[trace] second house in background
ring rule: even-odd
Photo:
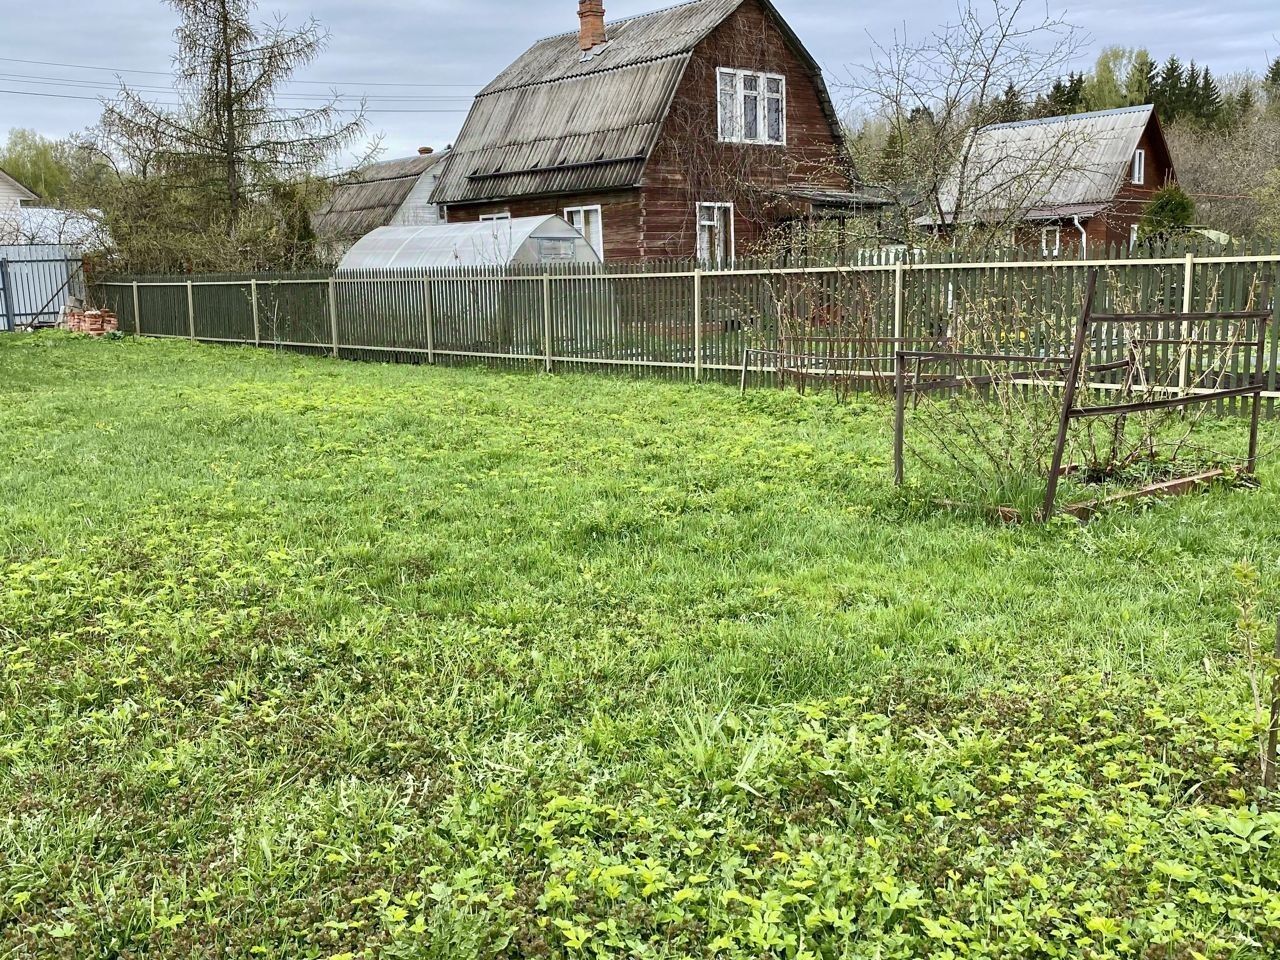
[[[601,0],[579,0],[579,30],[539,41],[479,93],[433,195],[451,222],[556,214],[578,227],[604,259],[613,261],[696,257],[711,266],[725,264],[771,230],[811,218],[858,214],[877,203],[853,188],[843,155],[840,127],[820,69],[769,0],[700,0],[606,25]]]
[[[1045,256],[1077,255],[1120,247],[1132,249],[1137,242],[1140,221],[1160,188],[1177,182],[1173,161],[1153,106],[1139,106],[991,125],[976,130],[962,157],[940,189],[935,212],[916,221],[919,226],[947,234],[978,224],[1006,234],[1011,247],[1039,248]]]
[[[313,218],[313,225],[321,253],[326,260],[336,262],[360,239],[377,228],[389,226],[425,226],[442,222],[441,211],[430,199],[449,150],[436,151],[429,147],[422,147],[416,156],[368,164],[337,184],[329,200]]]

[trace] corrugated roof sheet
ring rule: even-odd
[[[963,217],[981,218],[984,213],[1018,210],[1041,217],[1051,216],[1055,210],[1096,208],[1113,200],[1131,166],[1133,155],[1154,111],[1150,105],[988,126],[976,131],[968,162]],[[942,209],[956,210],[959,178],[954,176],[941,190]]]
[[[313,218],[313,227],[318,235],[325,238],[355,239],[378,227],[389,224],[422,175],[449,155],[447,150],[424,155],[373,163],[362,169],[351,179],[336,187],[329,201]]]
[[[609,46],[600,54],[583,63],[576,30],[541,39],[480,92],[481,97],[515,87],[591,75],[690,52],[706,35],[740,6],[743,0],[694,0],[686,3],[611,22],[605,27]]]
[[[453,203],[520,196],[613,189],[637,184],[693,49],[744,0],[696,0],[681,5],[607,24],[608,45],[584,62],[576,31],[540,40],[479,93],[432,198],[437,203]]]

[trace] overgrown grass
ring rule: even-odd
[[[42,337],[0,339],[0,957],[557,957],[1274,957],[1280,949],[1280,817],[1260,790],[1242,638],[1275,611],[1280,502],[1270,462],[1259,491],[1219,490],[1071,526],[1007,528],[929,509],[895,494],[888,480],[890,411],[879,403],[603,378],[361,365],[235,349]]]

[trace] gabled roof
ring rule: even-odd
[[[360,237],[372,230],[389,224],[423,174],[439,163],[448,154],[448,150],[370,164],[336,187],[329,201],[313,218],[313,227],[318,235],[327,238],[352,239]]]
[[[974,135],[966,166],[963,218],[980,218],[985,214],[1018,211],[1030,219],[1069,215],[1092,215],[1114,201],[1131,167],[1133,155],[1147,127],[1152,126],[1160,144],[1167,152],[1152,105],[1132,107],[994,125],[981,128]],[[959,175],[957,171],[940,191],[943,210],[954,212],[957,202]]]
[[[14,186],[20,195],[20,200],[27,201],[34,201],[40,199],[39,195],[6,171],[0,168],[0,178]]]
[[[496,77],[477,96],[433,196],[435,202],[450,203],[621,188],[637,185],[694,49],[747,0],[695,0],[680,5],[606,24],[608,43],[584,58],[576,31],[542,39]],[[813,74],[833,129],[839,128],[817,65],[768,0],[757,0],[779,26]]]

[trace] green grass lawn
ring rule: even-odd
[[[879,402],[622,379],[352,364],[244,349],[44,336],[0,339],[0,957],[329,957],[1262,958],[1280,954],[1280,816],[1259,786],[1255,719],[1243,652],[1280,604],[1280,476],[1268,460],[1260,491],[1219,490],[1072,526],[1010,528],[926,508],[889,484],[890,409]],[[1239,445],[1244,422],[1218,428]]]

